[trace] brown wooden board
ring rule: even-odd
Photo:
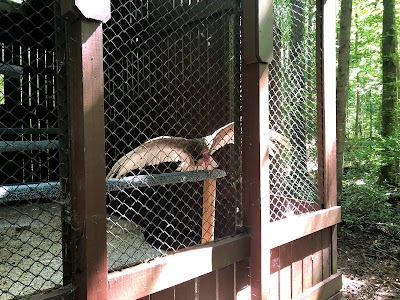
[[[217,299],[220,300],[227,300],[234,299],[235,295],[235,268],[234,264],[232,264],[228,266],[217,270]]]
[[[76,288],[74,292],[77,299],[106,299],[107,282],[106,218],[105,187],[104,183],[105,173],[104,148],[103,67],[102,25],[98,22],[80,20],[70,25],[69,32],[69,63],[69,105],[71,121],[71,158],[70,189],[72,218],[71,222],[72,232],[72,282]]]
[[[187,281],[176,286],[175,287],[175,299],[177,300],[196,299],[196,279],[192,279],[188,281]]]
[[[303,280],[302,263],[303,253],[302,248],[303,250],[304,240],[302,239],[297,239],[291,243],[292,265],[291,263],[292,273],[292,298],[295,298],[302,293],[303,289],[303,283],[302,285]]]
[[[270,274],[268,282],[269,288],[269,299],[274,300],[279,300],[280,298],[280,271],[279,273],[280,267],[280,251],[279,247],[270,250],[270,257],[271,261],[270,266]]]
[[[214,271],[201,276],[197,278],[198,290],[198,299],[201,300],[213,300],[217,299],[217,295],[216,291],[217,281],[216,277],[217,271]]]
[[[313,247],[313,240],[312,235],[308,235],[308,236],[302,238],[303,240],[302,250],[303,254],[303,284],[302,282],[303,287],[303,291],[312,287],[313,285],[313,263],[312,259]]]
[[[288,243],[279,247],[279,258],[280,262],[279,279],[279,283],[280,299],[291,299],[292,290],[292,243]]]
[[[250,271],[249,260],[247,259],[242,261],[235,263],[236,271],[235,270],[236,286],[236,295],[246,294],[246,296],[249,296],[250,290],[249,285],[250,287]]]
[[[108,293],[118,298],[125,299],[128,297],[139,298],[159,291],[181,283],[243,260],[249,256],[249,244],[250,240],[249,236],[244,235],[225,239],[213,243],[209,243],[190,249],[182,250],[175,254],[160,258],[150,262],[122,270],[113,272],[108,275]]]
[[[150,300],[171,300],[175,299],[175,289],[174,287],[170,287],[170,288],[165,289],[156,293],[150,295]],[[127,297],[121,299],[131,299],[128,295]]]
[[[322,247],[321,245],[322,251],[322,279],[324,280],[329,277],[332,274],[331,271],[331,228],[326,228],[321,231],[321,239]]]
[[[312,261],[313,265],[312,268],[313,278],[312,282],[313,284],[314,285],[322,281],[322,271],[323,266],[322,261],[323,257],[322,256],[322,236],[321,231],[319,231],[312,234],[312,240],[313,248]]]

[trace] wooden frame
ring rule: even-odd
[[[211,243],[204,243],[214,240],[216,189],[216,179],[208,179],[204,181],[202,244],[152,261],[108,274],[107,265],[105,179],[103,87],[103,58],[102,23],[110,17],[110,0],[102,0],[92,12],[87,0],[63,1],[62,11],[70,23],[68,27],[69,106],[71,143],[70,148],[70,190],[72,223],[66,230],[64,241],[68,243],[66,258],[71,259],[64,267],[64,288],[34,296],[33,299],[130,299],[134,298],[153,299],[171,294],[171,286],[181,291],[183,295],[193,295],[185,287],[197,280],[214,287],[217,293],[209,297],[224,297],[215,285],[220,284],[233,295],[248,286],[251,299],[263,299],[289,296],[277,293],[278,287],[283,291],[290,281],[280,281],[279,276],[289,277],[290,272],[310,271],[313,275],[305,278],[303,286],[293,284],[297,299],[336,299],[340,294],[341,277],[337,272],[337,224],[340,220],[340,207],[336,207],[335,120],[335,88],[334,83],[335,29],[333,12],[336,0],[317,1],[317,12],[323,15],[322,22],[318,22],[317,29],[321,37],[317,39],[317,73],[320,78],[318,88],[319,185],[319,195],[326,209],[270,223],[270,204],[268,154],[269,134],[268,110],[269,90],[269,74],[268,63],[272,56],[272,0],[263,1],[255,0],[243,1],[243,107],[242,131],[243,185],[243,210],[244,226],[248,234],[239,235]],[[315,248],[309,247],[310,253],[292,253],[291,247],[303,246],[306,241],[316,239]],[[314,252],[316,262],[326,265],[322,270],[315,270],[309,262]],[[271,235],[271,232],[285,232],[285,235]],[[288,257],[299,259],[293,262]]]
[[[225,239],[212,244],[208,244],[181,251],[177,253],[161,258],[159,258],[149,263],[140,265],[120,271],[110,273],[108,277],[108,294],[112,295],[118,299],[134,299],[158,292],[167,288],[222,268],[243,260],[249,256],[249,237],[246,235]]]

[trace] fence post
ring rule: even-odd
[[[107,21],[110,17],[110,0],[96,1],[95,5],[90,0],[68,0],[61,3],[61,11],[68,21],[67,39],[68,97],[70,137],[70,173],[71,225],[71,242],[70,249],[71,253],[72,283],[74,290],[73,299],[106,299],[107,283],[106,209],[105,186],[105,149],[104,116],[104,90],[102,21]]]
[[[268,64],[272,57],[272,0],[245,0],[243,4],[243,56],[244,60],[243,69],[243,130],[242,134],[243,142],[242,150],[243,156],[242,168],[243,172],[243,190],[244,224],[251,238],[250,253],[250,273],[251,299],[267,299],[269,294],[268,279],[270,272],[270,249],[268,245],[268,228],[270,217],[268,150],[269,131],[268,92],[269,74]]]

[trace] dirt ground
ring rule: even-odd
[[[338,237],[338,265],[340,270],[343,275],[343,293],[344,299],[387,300],[400,299],[400,243],[388,234],[383,232],[384,230],[377,228],[362,229],[356,228],[347,228],[341,224]]]

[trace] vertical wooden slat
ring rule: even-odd
[[[302,290],[303,274],[303,268],[302,263],[303,253],[302,249],[304,245],[304,241],[301,239],[297,239],[299,240],[296,240],[291,243],[292,263],[292,298],[295,298],[302,293],[303,289]]]
[[[197,278],[198,290],[198,300],[215,300],[216,298],[216,281],[217,283],[216,275],[216,271],[209,273],[201,276]]]
[[[175,288],[173,287],[166,289],[150,295],[150,300],[174,300],[175,298]]]
[[[196,299],[196,280],[194,279],[192,279],[176,286],[175,287],[175,299],[177,300],[194,299],[192,300]]]
[[[291,299],[292,279],[292,270],[291,266],[292,260],[292,242],[284,245],[280,246],[279,256],[280,264],[279,279],[279,283],[280,299]]]
[[[103,55],[102,26],[100,22],[83,20],[78,20],[74,23],[70,24],[68,44],[69,54],[69,99],[71,139],[71,171],[70,175],[71,187],[70,194],[71,198],[72,224],[72,265],[73,283],[76,287],[75,298],[80,299],[106,299],[107,275],[106,228],[105,175],[104,134],[104,116],[103,103],[104,99],[103,82]]]
[[[313,271],[312,250],[313,246],[312,241],[312,236],[310,235],[302,238],[304,242],[303,243],[303,267],[302,265],[303,271],[303,291],[307,289],[312,287],[313,283]]]
[[[271,259],[270,268],[270,275],[268,279],[269,292],[269,296],[268,299],[275,300],[279,300],[280,298],[280,271],[279,273],[280,265],[280,247],[277,247],[270,250],[270,261]]]
[[[234,271],[234,265],[230,265],[228,266],[217,270],[217,299],[220,300],[229,300],[234,299],[235,293]]]
[[[312,279],[313,285],[314,285],[322,281],[322,266],[323,268],[322,259],[322,238],[321,231],[319,231],[312,234],[313,254],[312,253],[313,262],[313,272],[312,270],[313,276],[313,281]]]
[[[322,279],[324,280],[328,278],[332,273],[331,272],[331,228],[327,228],[321,231],[323,232],[321,233],[322,237]]]
[[[249,290],[250,283],[250,279],[249,272],[250,274],[249,260],[247,259],[236,263],[235,264],[235,268],[236,288],[235,286],[236,292],[236,298],[234,299],[248,299],[250,296],[250,288]],[[241,298],[238,297],[240,296]]]

